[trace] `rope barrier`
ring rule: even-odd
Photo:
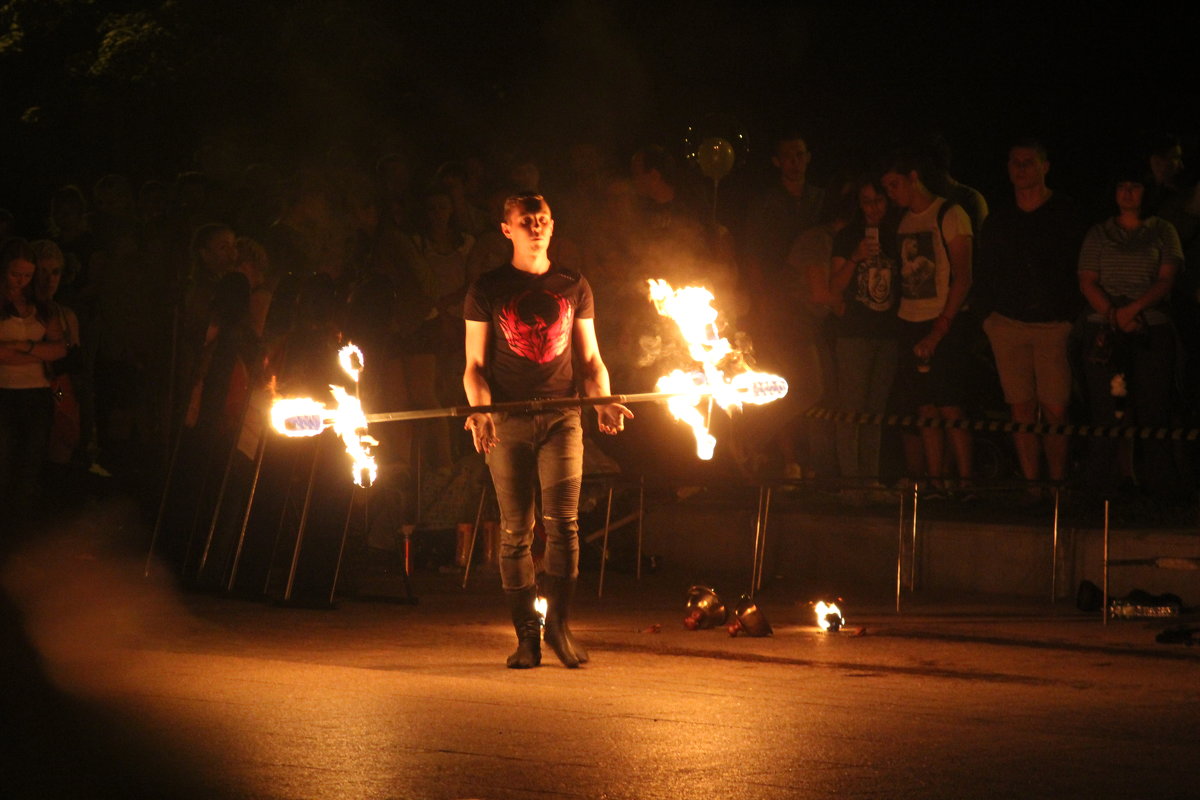
[[[1003,433],[1022,433],[1100,438],[1186,441],[1190,442],[1200,440],[1200,428],[1179,428],[1053,423],[1021,423],[1013,421],[927,418],[914,415],[876,414],[843,411],[814,407],[803,413],[806,418],[842,423],[896,427],[957,429],[982,432]]]

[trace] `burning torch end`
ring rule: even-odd
[[[321,434],[327,423],[321,414],[305,414],[287,417],[282,420],[281,432],[290,436],[315,436]]]

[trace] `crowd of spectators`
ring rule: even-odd
[[[988,198],[952,178],[947,150],[937,142],[918,143],[853,169],[827,168],[824,188],[808,177],[814,154],[803,132],[790,131],[773,140],[771,179],[736,204],[713,208],[713,186],[664,146],[649,144],[619,158],[594,143],[576,142],[550,163],[525,154],[490,159],[470,154],[438,165],[391,152],[363,168],[345,156],[288,172],[254,163],[229,176],[192,172],[136,185],[124,174],[105,175],[89,187],[63,186],[49,199],[44,226],[19,229],[10,214],[2,214],[4,298],[0,307],[0,510],[22,525],[74,480],[122,480],[155,501],[181,449],[191,476],[226,472],[257,388],[328,398],[328,383],[342,383],[333,352],[350,339],[365,351],[364,405],[384,409],[462,404],[462,301],[467,283],[510,257],[497,225],[504,197],[517,190],[542,190],[556,218],[552,260],[587,275],[597,297],[597,329],[618,391],[649,390],[671,348],[669,332],[645,302],[647,277],[713,289],[730,329],[760,368],[784,375],[792,387],[788,400],[746,413],[720,452],[743,475],[834,479],[869,493],[901,481],[923,480],[930,495],[972,500],[982,478],[1012,478],[1036,504],[1048,485],[1078,480],[1113,490],[1191,499],[1197,477],[1188,451],[1168,441],[1018,433],[1003,445],[1014,456],[1009,474],[977,475],[976,433],[934,425],[913,430],[811,420],[803,413],[812,406],[867,413],[902,412],[933,420],[997,417],[1023,422],[1190,427],[1200,411],[1196,282],[1183,270],[1199,239],[1200,195],[1184,173],[1179,139],[1164,136],[1112,171],[1111,195],[1083,203],[1053,181],[1053,156],[1035,139],[1016,141],[1005,154],[1011,190]],[[393,487],[394,518],[412,522],[419,511],[410,491],[415,468],[454,470],[471,449],[456,425],[432,424],[381,428],[381,493]],[[1082,208],[1107,204],[1112,213],[1090,220]]]

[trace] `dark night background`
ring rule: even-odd
[[[1190,79],[1194,34],[1181,7],[1146,4],[1107,11],[1093,7],[987,7],[980,4],[787,4],[665,0],[660,2],[422,3],[361,0],[166,0],[9,0],[0,7],[0,128],[5,146],[3,198],[27,230],[39,227],[50,190],[67,182],[85,185],[114,170],[138,180],[169,177],[188,167],[201,145],[216,145],[242,162],[265,161],[287,167],[330,152],[345,153],[367,165],[381,153],[400,148],[432,163],[473,152],[525,149],[548,161],[569,141],[590,137],[622,159],[639,144],[658,140],[682,151],[689,124],[720,134],[743,131],[750,146],[727,181],[730,189],[754,180],[767,164],[771,130],[794,122],[810,133],[817,179],[913,131],[941,129],[955,150],[955,175],[992,196],[1005,190],[1004,145],[1014,134],[1037,133],[1051,144],[1054,183],[1093,204],[1111,164],[1144,133],[1166,130],[1184,135],[1186,158],[1200,112]]]

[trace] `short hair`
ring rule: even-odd
[[[1034,150],[1042,161],[1049,161],[1048,151],[1042,141],[1034,137],[1024,137],[1014,140],[1009,147],[1009,152],[1017,148]]]
[[[520,208],[522,209],[530,202],[535,200],[548,206],[543,195],[535,192],[520,192],[510,195],[505,199],[503,209],[503,218],[506,222],[514,212]]]
[[[791,141],[804,141],[806,148],[811,148],[810,139],[806,132],[798,127],[779,128],[771,138],[772,154],[777,155],[782,144]]]
[[[199,252],[208,246],[217,235],[226,232],[233,233],[233,228],[226,223],[212,222],[201,225],[195,229],[191,241],[191,252],[194,257],[198,258]]]
[[[930,165],[926,157],[911,149],[898,149],[888,154],[880,164],[879,174],[883,175],[892,172],[905,175],[915,171],[924,180],[930,169]]]

